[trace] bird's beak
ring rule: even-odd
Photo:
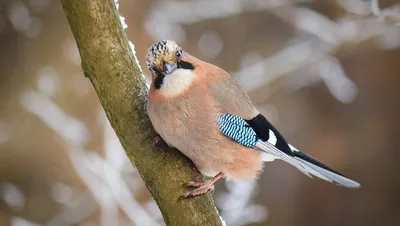
[[[166,62],[164,62],[164,72],[166,75],[171,73],[177,69],[177,64],[175,63],[171,63],[173,64]]]

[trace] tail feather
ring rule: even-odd
[[[328,167],[322,163],[311,157],[299,151],[294,151],[294,159],[302,165],[307,171],[313,175],[329,182],[332,182],[337,184],[338,185],[343,186],[349,188],[359,188],[360,184],[357,182],[348,178],[342,174]]]
[[[282,152],[273,145],[267,142],[258,141],[255,147],[261,151],[270,155],[275,156],[276,159],[280,159],[292,165],[309,177],[312,178],[311,174],[312,175],[329,182],[335,183],[335,184],[349,188],[359,188],[361,184],[348,178],[342,174],[335,170],[330,168],[317,160],[293,147],[292,145],[289,145],[293,152],[293,156],[290,156]]]
[[[255,147],[263,152],[271,155],[278,159],[280,159],[292,165],[298,169],[300,171],[309,177],[312,178],[312,177],[307,169],[292,156],[290,156],[285,153],[281,151],[273,145],[268,142],[258,141]]]

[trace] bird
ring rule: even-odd
[[[190,181],[185,184],[192,189],[182,194],[185,198],[198,196],[214,190],[214,184],[222,178],[226,180],[257,180],[264,169],[264,163],[279,159],[290,164],[309,177],[315,176],[343,187],[352,188],[360,188],[359,183],[330,168],[312,157],[300,151],[286,141],[282,134],[256,108],[248,95],[236,79],[220,67],[199,59],[185,51],[173,40],[160,40],[149,47],[146,57],[146,64],[151,74],[151,83],[147,95],[147,112],[152,125],[160,138],[169,146],[177,149],[190,159],[198,170],[206,178],[203,182]]]

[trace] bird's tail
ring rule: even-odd
[[[309,173],[324,180],[346,187],[351,188],[359,188],[361,185],[357,182],[347,177],[335,170],[330,168],[329,167],[310,156],[306,154],[301,152],[297,149],[290,145],[291,149],[293,150],[294,158],[297,162],[301,164]]]
[[[293,156],[286,155],[282,152],[278,153],[281,154],[278,156],[272,151],[275,147],[266,142],[259,141],[256,146],[261,150],[269,154],[273,154],[277,158],[289,163],[294,166],[306,175],[311,177],[310,174],[329,182],[335,183],[338,185],[343,186],[349,188],[359,188],[360,184],[357,182],[330,168],[312,157],[301,152],[297,149],[291,145],[289,145],[292,150]],[[275,151],[279,152],[277,149]]]

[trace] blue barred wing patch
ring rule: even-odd
[[[236,142],[242,145],[249,147],[253,147],[257,144],[258,139],[255,132],[245,120],[238,116],[233,114],[223,114],[217,116],[217,125],[221,132],[225,135],[229,137]]]

